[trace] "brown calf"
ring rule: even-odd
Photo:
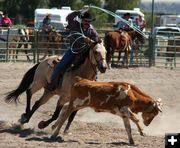
[[[134,141],[131,134],[130,119],[136,124],[141,135],[143,135],[142,129],[141,128],[138,122],[139,122],[135,115],[131,110],[130,107],[135,113],[140,112],[144,112],[141,110],[147,110],[147,113],[143,115],[144,123],[149,124],[150,119],[152,120],[157,114],[158,113],[158,109],[156,109],[156,113],[154,115],[152,111],[156,108],[156,105],[153,105],[152,106],[150,102],[154,104],[155,100],[154,102],[149,96],[147,100],[140,99],[139,101],[137,93],[134,91],[139,91],[140,93],[140,90],[133,85],[130,84],[125,82],[97,82],[84,79],[77,77],[76,78],[76,82],[72,88],[71,97],[70,102],[65,104],[60,114],[58,119],[52,128],[55,129],[57,126],[57,128],[52,135],[51,138],[55,138],[59,133],[59,131],[61,128],[63,124],[73,111],[79,110],[86,107],[90,107],[94,109],[95,111],[108,112],[119,116],[122,117],[127,133],[129,140],[130,144],[134,144]],[[149,113],[152,113],[151,114],[150,118],[148,112]],[[137,109],[139,105],[140,109]],[[145,120],[149,119],[148,121]],[[146,107],[141,107],[144,106]]]

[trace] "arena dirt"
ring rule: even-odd
[[[48,138],[52,134],[51,128],[52,124],[44,130],[40,130],[37,126],[40,120],[47,119],[51,116],[55,108],[58,96],[53,97],[48,103],[40,107],[40,108],[34,115],[28,124],[25,124],[23,128],[18,126],[18,120],[25,109],[26,102],[25,101],[25,94],[22,95],[18,104],[8,104],[4,102],[4,94],[16,88],[21,80],[24,74],[34,64],[30,63],[0,63],[0,97],[1,101],[0,106],[0,148],[15,148],[13,147],[22,148],[48,148],[52,147],[65,148],[95,148],[97,147],[102,148],[119,147],[126,148],[133,147],[128,144],[127,134],[126,133],[121,118],[107,113],[96,113],[89,108],[79,111],[70,129],[71,134],[65,135],[62,133],[64,126],[59,135],[64,139],[59,138],[53,141]],[[164,139],[165,133],[171,133],[179,131],[180,133],[180,121],[179,117],[180,111],[180,100],[179,96],[180,84],[180,71],[161,68],[153,68],[145,68],[113,69],[109,70],[104,74],[98,74],[98,81],[125,81],[136,85],[141,89],[150,95],[155,98],[162,97],[163,105],[163,112],[156,117],[148,127],[143,126],[142,122],[140,123],[143,127],[146,135],[145,137],[140,136],[135,126],[132,122],[132,134],[137,148],[164,148]],[[32,102],[34,103],[41,95],[44,92],[41,90],[34,95]],[[141,119],[140,114],[137,118]]]

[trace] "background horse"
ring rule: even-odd
[[[132,42],[132,47],[130,53],[130,64],[133,64],[134,55],[136,59],[136,65],[138,62],[138,58],[139,46],[140,44],[144,44],[145,40],[143,35],[134,30],[130,30],[132,31],[128,31],[129,36],[130,35]],[[135,52],[135,56],[134,54]]]
[[[1,48],[7,48],[8,45],[9,50],[9,57],[10,59],[12,55],[12,59],[17,59],[17,50],[15,49],[19,48],[19,42],[21,42],[21,40],[26,40],[26,36],[24,30],[21,28],[17,29],[15,28],[12,28],[8,29],[2,29],[1,32],[2,32],[0,36],[1,40],[0,39],[0,44]],[[24,52],[27,53],[27,52],[28,51]],[[29,58],[28,55],[27,58]],[[7,43],[8,41],[8,44]]]
[[[46,56],[49,56],[53,54],[58,54],[57,50],[58,48],[59,50],[62,39],[62,35],[55,30],[53,30],[53,29],[46,33],[42,31],[37,30],[39,31],[32,29],[34,28],[27,28],[26,30],[25,28],[25,33],[27,36],[29,44],[31,48],[36,48],[38,49],[38,53],[42,53],[44,54],[42,58],[39,60],[42,60],[46,58]],[[23,45],[21,44],[19,44],[19,48]],[[27,42],[26,44],[24,44],[24,45],[28,46]],[[37,44],[36,46],[34,45]]]
[[[108,65],[109,65],[111,61],[111,57],[112,58],[115,51],[118,51],[119,53],[119,54],[118,58],[117,63],[119,63],[121,54],[121,52],[124,52],[125,53],[126,63],[126,68],[128,68],[128,58],[130,51],[132,43],[131,38],[127,32],[123,31],[117,31],[119,30],[115,31],[109,32],[105,34],[104,43],[105,47],[107,51],[107,61]]]
[[[30,57],[28,55],[28,50],[27,52],[28,48],[29,36],[27,30],[22,28],[20,29],[18,29],[19,39],[17,42],[17,44],[18,44],[16,48],[18,49],[14,52],[16,54],[15,58],[16,56],[16,59],[18,59],[18,55],[17,57],[19,50],[17,50],[23,46],[24,46],[24,49],[21,51],[25,52],[26,56],[28,61],[30,61]]]
[[[131,56],[130,61],[132,64],[134,51],[137,51],[135,52],[136,58],[137,58],[139,46],[139,43],[143,44],[144,42],[144,37],[136,31],[132,30],[133,31],[128,31],[128,32],[120,30],[115,30],[117,31],[110,32],[106,34],[104,39],[105,45],[107,52],[107,61],[110,65],[111,58],[112,58],[115,51],[118,51],[119,53],[117,63],[119,63],[122,51],[123,52],[125,53],[126,64],[126,68],[128,68],[128,62],[129,52]]]
[[[18,88],[8,93],[8,94],[5,98],[7,102],[12,102],[13,100],[16,102],[21,94],[26,91],[27,97],[26,113],[23,114],[21,118],[21,123],[23,124],[28,122],[33,114],[39,107],[47,102],[51,97],[55,95],[59,95],[60,97],[59,101],[53,116],[52,117],[52,118],[46,121],[40,122],[41,123],[38,127],[43,128],[49,125],[52,121],[56,120],[63,105],[68,101],[69,101],[71,93],[70,94],[71,87],[73,84],[73,80],[75,76],[80,76],[87,79],[94,80],[95,80],[97,74],[97,70],[99,70],[103,74],[106,70],[107,66],[106,59],[106,51],[102,43],[98,43],[94,45],[93,45],[91,49],[87,50],[88,56],[85,57],[85,59],[80,66],[75,69],[70,71],[66,71],[62,79],[62,85],[55,90],[51,91],[47,89],[47,86],[50,82],[50,78],[55,66],[55,64],[58,60],[58,56],[52,56],[31,68],[24,76]],[[31,98],[34,93],[41,89],[41,88],[45,88],[44,93],[41,98],[37,101],[35,103],[31,110],[30,106]]]
[[[168,40],[168,45],[166,55],[166,61],[165,65],[167,68],[169,62],[170,65],[172,70],[173,67],[172,66],[173,59],[175,61],[175,56],[176,57],[180,56],[180,36],[178,36],[173,39]],[[176,67],[176,62],[175,62],[174,63],[174,67]]]

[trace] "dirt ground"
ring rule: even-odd
[[[89,108],[79,111],[74,121],[70,130],[71,134],[64,135],[61,130],[60,136],[63,136],[63,141],[59,138],[53,141],[48,138],[52,132],[50,126],[43,130],[38,129],[37,124],[44,119],[48,119],[53,112],[58,98],[57,96],[53,97],[48,103],[41,107],[34,115],[28,124],[25,124],[23,128],[18,126],[18,120],[25,109],[25,93],[21,96],[19,105],[4,103],[4,94],[16,88],[21,80],[24,74],[33,64],[31,63],[0,63],[0,97],[1,101],[0,106],[0,148],[15,148],[13,147],[22,148],[48,148],[52,147],[67,148],[94,148],[98,147],[102,148],[117,147],[127,148],[131,147],[146,148],[164,148],[165,142],[164,137],[166,133],[180,132],[180,120],[179,116],[180,112],[180,102],[179,98],[180,82],[180,71],[160,68],[140,68],[118,69],[113,69],[109,70],[104,74],[98,74],[98,81],[125,81],[136,85],[147,93],[155,98],[162,98],[163,104],[163,112],[156,117],[148,127],[143,126],[146,136],[140,136],[135,126],[132,122],[132,135],[136,144],[135,146],[129,146],[127,136],[121,118],[107,113],[96,113]],[[41,90],[33,96],[33,103],[41,96],[42,92]],[[141,120],[141,115],[137,117]],[[143,125],[142,121],[140,124]]]

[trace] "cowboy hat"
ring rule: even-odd
[[[81,14],[81,19],[85,21],[90,22],[95,21],[93,20],[97,19],[88,12],[83,13],[85,14]]]
[[[130,13],[124,13],[124,17],[128,16],[132,16],[131,15]]]

